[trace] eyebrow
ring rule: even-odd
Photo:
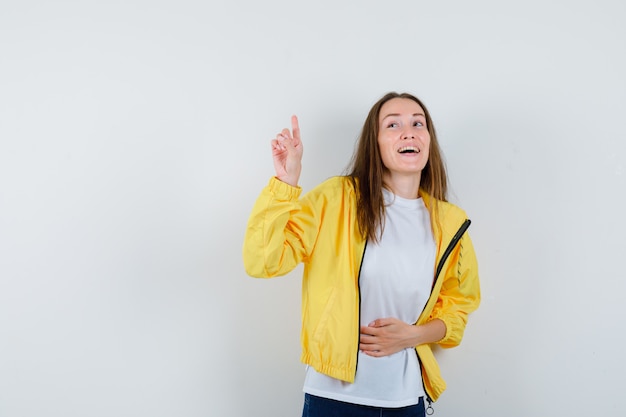
[[[381,119],[381,121],[384,121],[386,118],[391,117],[397,117],[402,115],[398,113],[390,113],[392,114],[388,114]],[[416,113],[412,114],[413,117],[418,116],[426,117],[425,116],[425,114],[421,113]]]

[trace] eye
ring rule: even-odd
[[[421,121],[417,121],[415,122],[414,122],[413,126],[419,127],[423,127],[424,125]]]
[[[398,123],[396,122],[390,122],[389,124],[388,122],[387,128],[393,128],[398,127]]]

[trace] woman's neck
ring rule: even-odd
[[[415,199],[419,197],[419,191],[421,175],[421,172],[417,174],[405,175],[397,175],[399,174],[392,175],[388,173],[383,175],[383,182],[388,189],[397,196],[408,199]]]

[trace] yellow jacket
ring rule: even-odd
[[[353,382],[356,374],[359,338],[360,295],[359,290],[359,273],[366,242],[359,232],[357,224],[355,191],[348,177],[332,177],[298,199],[302,190],[272,178],[258,198],[250,216],[244,240],[243,257],[246,272],[252,277],[267,278],[285,275],[303,261],[302,303],[301,360],[320,372],[344,381]],[[441,200],[435,206],[438,212],[433,214],[433,200],[426,193],[420,193],[431,214],[433,233],[437,250],[434,285],[429,299],[416,324],[423,324],[435,318],[443,320],[447,328],[445,337],[437,343],[443,347],[453,347],[459,344],[462,338],[468,315],[479,306],[480,293],[476,258],[471,240],[465,231],[470,223],[462,209]],[[446,388],[430,344],[415,347],[421,364],[425,389],[430,399],[435,401]],[[460,235],[457,243],[450,247],[456,235]]]

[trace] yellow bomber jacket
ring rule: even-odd
[[[267,278],[281,276],[293,270],[301,261],[304,265],[302,288],[302,301],[301,360],[320,372],[344,381],[353,382],[356,374],[359,338],[360,301],[359,274],[366,243],[357,226],[355,189],[348,177],[334,177],[327,180],[300,198],[301,188],[288,185],[275,178],[263,189],[254,206],[246,230],[243,248],[243,259],[246,272],[252,277]],[[455,347],[461,342],[468,316],[480,304],[480,292],[477,263],[472,243],[465,230],[470,224],[463,210],[447,202],[438,201],[436,205],[426,193],[420,193],[430,212],[437,253],[434,269],[435,277],[431,295],[416,324],[422,324],[438,317],[446,324],[446,335],[437,344],[443,347]],[[425,389],[430,399],[435,402],[446,387],[430,344],[415,346],[421,365]],[[438,213],[432,212],[434,206]]]

